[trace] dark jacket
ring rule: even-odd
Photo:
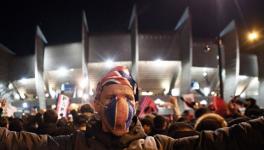
[[[92,149],[100,150],[123,149],[129,150],[136,149],[134,150],[149,149],[158,149],[163,150],[167,149],[184,150],[234,150],[247,150],[245,149],[264,150],[264,117],[257,119],[235,125],[231,127],[219,129],[215,131],[203,131],[198,135],[185,138],[175,139],[163,135],[147,136],[144,133],[139,121],[135,120],[129,133],[121,137],[116,137],[110,134],[102,132],[101,129],[100,123],[94,124],[86,133],[78,133],[66,136],[60,136],[52,138],[44,135],[40,136],[34,134],[23,132],[18,133],[14,132],[11,132],[4,128],[0,128],[0,149],[17,149],[21,150],[26,149],[32,150],[45,148],[50,150],[54,149],[65,150],[88,150]]]
[[[44,124],[39,127],[37,133],[40,134],[47,134],[51,136],[67,135],[72,133],[71,129],[66,126],[67,127],[62,127],[58,128],[56,124],[50,123],[46,124]]]

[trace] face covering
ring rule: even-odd
[[[113,96],[109,104],[105,106],[104,111],[105,114],[107,118],[107,120],[109,124],[113,130],[127,130],[130,126],[132,122],[133,117],[135,114],[135,109],[133,104],[132,104],[130,99],[124,96]]]

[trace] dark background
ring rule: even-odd
[[[25,55],[34,53],[34,40],[36,25],[40,26],[50,45],[58,44],[68,42],[81,41],[81,18],[82,10],[86,11],[87,18],[90,32],[129,32],[128,27],[133,4],[137,2],[139,21],[139,32],[164,31],[172,31],[185,8],[189,6],[192,14],[193,34],[195,38],[211,38],[216,37],[219,33],[232,19],[236,20],[241,37],[251,30],[256,29],[262,32],[264,25],[264,4],[263,0],[141,0],[137,1],[129,0],[86,0],[80,1],[58,0],[48,1],[36,0],[32,1],[26,0],[19,0],[15,1],[10,0],[6,2],[0,1],[0,42],[19,55]]]

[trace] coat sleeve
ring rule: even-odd
[[[17,149],[21,150],[28,149],[26,150],[44,149],[48,144],[47,142],[49,137],[46,135],[38,135],[33,133],[25,132],[16,132],[10,131],[5,128],[0,128],[0,147],[7,150],[13,150]]]
[[[215,131],[205,131],[200,133],[200,135],[178,139],[174,139],[164,136],[160,135],[156,135],[155,138],[157,145],[158,149],[162,149],[191,150],[213,150],[211,149],[218,150],[254,150],[264,150],[264,119],[262,116],[261,118],[238,124],[228,128],[222,128]]]

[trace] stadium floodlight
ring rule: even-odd
[[[23,77],[24,78],[22,78],[18,81],[23,84],[26,84],[27,83],[27,79]]]
[[[208,96],[211,90],[209,87],[205,87],[203,90],[204,94],[207,96]]]
[[[153,92],[149,91],[142,91],[141,94],[143,96],[149,96],[153,95]]]
[[[62,75],[66,75],[68,72],[67,68],[65,67],[61,67],[57,70],[58,72],[58,73]]]
[[[258,32],[254,31],[248,33],[248,37],[247,37],[250,42],[252,42],[258,40],[259,36]]]
[[[107,59],[105,62],[106,66],[109,68],[111,68],[113,66],[114,62],[112,59]]]
[[[24,108],[28,108],[28,104],[25,102],[23,103],[22,104],[23,109]]]

